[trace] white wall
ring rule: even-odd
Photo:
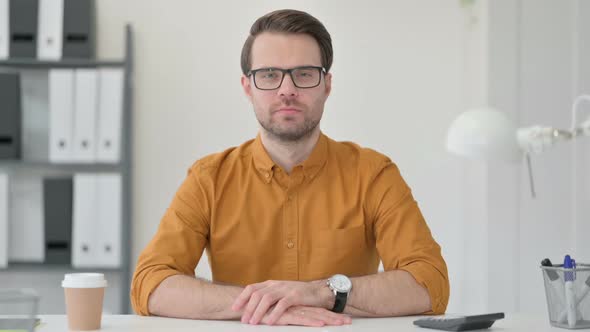
[[[535,164],[538,179],[544,178],[538,185],[540,199],[535,203],[526,200],[527,191],[510,184],[520,180],[519,168],[469,163],[449,155],[443,150],[447,126],[462,110],[492,100],[507,108],[507,113],[523,122],[538,122],[566,126],[566,113],[550,116],[555,109],[566,110],[572,89],[553,92],[567,80],[559,75],[572,68],[556,67],[540,79],[548,82],[542,90],[531,90],[522,97],[500,81],[522,87],[520,73],[515,74],[522,50],[515,39],[494,38],[520,29],[521,20],[532,19],[548,33],[555,26],[550,15],[557,15],[559,24],[545,44],[531,45],[531,56],[556,48],[568,34],[570,0],[564,5],[546,0],[542,6],[530,0],[522,2],[526,7],[526,16],[520,15],[521,1],[505,2],[490,8],[487,1],[476,1],[473,7],[463,8],[457,0],[307,1],[211,1],[99,0],[98,5],[98,53],[103,59],[122,55],[124,22],[133,24],[135,39],[134,154],[133,261],[154,234],[160,219],[191,163],[202,156],[240,143],[256,135],[257,124],[239,84],[239,54],[250,26],[256,18],[274,9],[294,8],[308,11],[324,23],[332,35],[335,50],[333,92],[328,102],[322,128],[330,136],[339,140],[351,140],[381,151],[396,161],[411,187],[447,260],[451,281],[450,312],[482,311],[492,308],[519,309],[519,299],[524,298],[522,307],[538,309],[533,300],[544,304],[537,265],[541,257],[561,254],[565,249],[557,245],[541,251],[548,236],[539,238],[527,232],[527,227],[534,228],[540,218],[552,225],[571,216],[558,209],[553,216],[548,196],[553,194],[553,184],[566,196],[551,196],[563,207],[567,206],[568,188],[560,186],[556,176],[548,180],[566,155],[558,150],[545,156]],[[522,72],[524,79],[535,81],[534,71],[556,66],[551,61]],[[507,58],[497,59],[490,53],[492,42],[500,42]],[[518,269],[518,262],[526,262],[516,274],[538,283],[530,285],[513,276],[511,270]],[[506,238],[506,246],[496,242],[506,229],[521,231]],[[516,253],[505,268],[501,261],[510,252]],[[547,117],[536,116],[537,106],[545,107]],[[209,276],[206,266],[199,266],[199,275]],[[511,22],[501,31],[503,18]],[[517,12],[510,14],[510,6],[516,6]],[[540,9],[549,4],[560,8]],[[495,10],[502,16],[488,17]],[[520,116],[520,106],[525,106],[526,112]],[[522,64],[534,65],[523,57]],[[541,12],[550,16],[541,20]],[[506,182],[511,189],[502,190]]]
[[[520,68],[520,120],[522,124],[540,123],[570,129],[572,98],[582,92],[590,95],[590,77],[587,73],[590,62],[590,25],[588,21],[590,14],[590,4],[586,1],[573,0],[559,2],[526,0],[522,2]],[[576,220],[573,208],[575,203],[583,207],[582,199],[587,202],[589,195],[574,197],[574,192],[588,183],[587,166],[576,179],[572,179],[574,145],[568,144],[559,146],[535,158],[533,163],[538,196],[533,200],[525,189],[529,186],[522,175],[520,205],[520,306],[523,311],[538,311],[545,310],[543,293],[538,291],[542,284],[537,265],[544,256],[548,256],[554,261],[563,260],[563,254],[570,253],[575,256],[578,262],[588,262],[590,254],[587,238],[588,233],[580,233],[576,230],[588,229],[589,212],[580,210]],[[578,143],[582,158],[587,157],[590,145],[587,138]],[[578,162],[578,169],[583,170],[583,164]],[[590,105],[584,105],[587,112]],[[553,22],[549,27],[547,21]]]
[[[532,157],[537,197],[532,199],[525,163],[512,167],[504,165],[490,165],[486,172],[485,206],[486,240],[485,248],[487,255],[488,278],[487,283],[488,296],[481,307],[490,311],[502,310],[544,313],[547,309],[539,265],[543,258],[548,257],[558,264],[566,253],[573,254],[580,262],[588,262],[590,247],[586,238],[590,225],[588,178],[588,154],[590,147],[588,137],[571,144],[559,145],[543,154]],[[485,83],[488,87],[488,103],[504,111],[521,126],[539,124],[571,129],[571,108],[574,97],[582,93],[590,94],[590,25],[587,19],[590,15],[590,3],[576,0],[555,2],[551,1],[524,0],[520,1],[487,1],[488,27],[486,37],[488,44],[485,56],[489,74]],[[582,113],[587,119],[590,105],[583,105],[586,113]],[[578,158],[574,161],[574,149],[578,150]]]

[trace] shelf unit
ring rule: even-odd
[[[74,268],[69,264],[57,264],[35,263],[25,263],[19,262],[17,263],[13,262],[8,265],[8,268],[0,270],[0,274],[2,271],[7,272],[42,272],[48,270],[56,271],[73,270]],[[75,268],[75,272],[100,272],[98,273],[107,272],[119,272],[123,270],[122,268]]]
[[[119,297],[111,302],[116,303],[119,308],[112,313],[129,314],[130,304],[129,294],[130,290],[131,267],[132,175],[132,136],[133,56],[133,37],[132,28],[128,23],[125,28],[125,49],[123,58],[119,60],[73,59],[65,59],[53,61],[45,61],[33,59],[10,59],[0,60],[0,68],[9,68],[13,70],[29,69],[46,70],[57,68],[121,68],[124,72],[121,147],[120,163],[113,164],[91,163],[93,164],[39,162],[22,160],[0,160],[0,169],[7,169],[56,171],[72,174],[79,172],[115,172],[120,174],[122,179],[122,202],[121,248],[122,262],[120,268],[75,268],[67,264],[21,263],[9,263],[7,268],[0,269],[0,285],[11,287],[43,288],[46,296],[41,291],[41,303],[40,312],[44,311],[43,305],[63,308],[63,297],[59,280],[64,273],[93,271],[105,273],[110,286],[113,285],[118,291],[108,286],[105,298],[105,305],[109,296]],[[39,286],[34,280],[43,279],[44,283]]]
[[[24,58],[18,58],[16,59],[8,59],[0,60],[0,66],[8,66],[14,68],[31,68],[40,69],[63,68],[86,68],[109,67],[123,68],[126,64],[126,61],[108,60],[100,60],[66,59],[56,61],[40,60]]]

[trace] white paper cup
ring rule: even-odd
[[[64,290],[67,316],[68,318],[69,330],[78,331],[99,330],[101,326],[101,322],[104,291],[107,286],[107,282],[102,273],[75,273],[73,274],[66,274],[62,283]]]

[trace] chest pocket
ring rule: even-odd
[[[310,246],[305,254],[305,271],[306,279],[318,279],[325,278],[337,273],[341,273],[350,276],[356,276],[366,274],[369,268],[374,249],[367,245],[368,241],[364,225],[349,228],[339,229],[329,229],[319,230],[314,233],[310,242]]]
[[[361,249],[366,247],[365,225],[339,229],[319,229],[313,236],[312,246],[309,250],[313,252],[331,252],[336,255],[336,252],[349,252],[355,248]]]

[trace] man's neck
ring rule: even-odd
[[[294,167],[307,159],[313,150],[319,138],[321,132],[317,127],[311,134],[296,141],[286,142],[278,139],[262,129],[260,132],[261,141],[267,152],[273,161],[280,166],[283,170],[289,174]]]

